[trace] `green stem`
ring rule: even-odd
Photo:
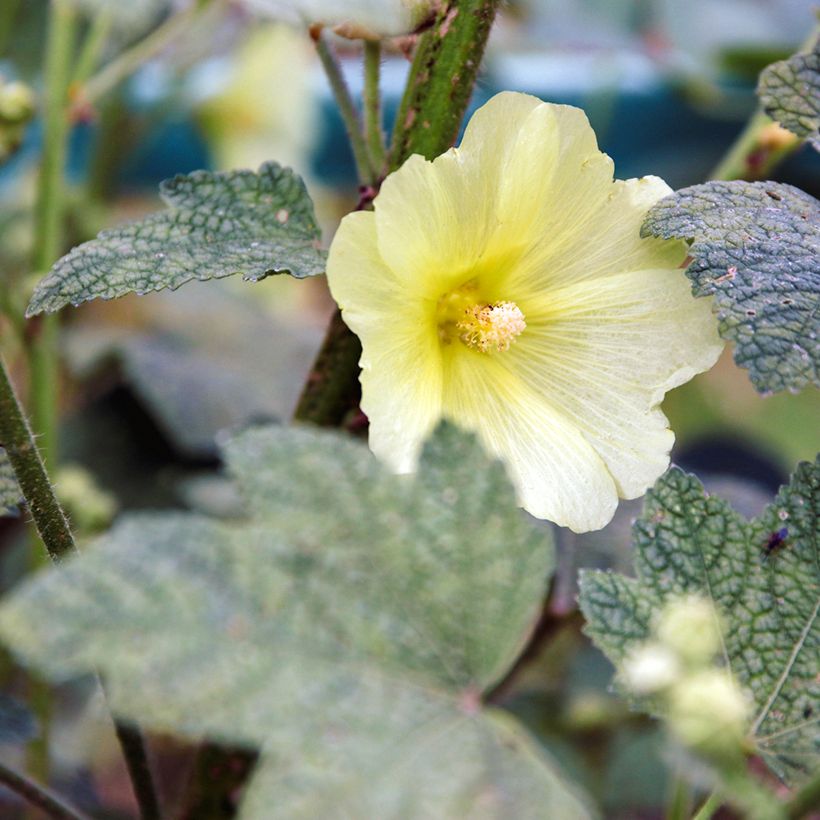
[[[717,792],[713,792],[701,806],[693,817],[693,820],[710,820],[714,814],[724,802],[722,797]]]
[[[665,820],[685,820],[691,816],[692,793],[689,784],[678,774],[674,779],[672,783],[665,814]]]
[[[420,38],[411,68],[408,84],[393,135],[389,167],[395,171],[411,154],[418,153],[430,159],[448,149],[455,140],[470,98],[489,34],[500,0],[452,0],[437,16],[431,27]],[[323,426],[338,426],[352,409],[353,399],[357,394],[358,362],[361,352],[358,339],[346,328],[338,311],[332,319],[323,345],[309,375],[295,413],[295,419]]]
[[[111,12],[103,11],[96,14],[85,36],[70,83],[72,87],[85,84],[97,68],[102,52],[111,30],[112,20]]]
[[[431,160],[454,143],[471,96],[489,33],[501,0],[456,0],[442,5],[431,28],[420,38],[411,68],[405,93],[397,115],[391,149],[391,169],[396,169],[414,152]]]
[[[37,530],[53,561],[59,562],[76,549],[67,520],[57,500],[47,475],[43,461],[34,441],[31,430],[24,416],[8,376],[4,363],[0,359],[0,446],[4,447]]]
[[[4,362],[0,358],[0,445],[5,449],[26,504],[41,538],[54,562],[58,563],[71,554],[76,554],[76,546],[67,519],[56,497],[31,431],[9,378]],[[144,820],[156,820],[159,816],[158,803],[148,765],[147,753],[139,729],[132,725],[122,725],[115,721],[118,736]]]
[[[380,42],[367,40],[364,44],[364,93],[365,131],[371,164],[378,178],[384,173],[386,162],[386,150],[382,120],[382,111],[380,91],[381,51]]]
[[[59,796],[22,774],[0,763],[0,783],[14,793],[43,812],[47,816],[56,820],[89,820],[86,816],[68,806]]]
[[[765,135],[771,132],[774,123],[762,110],[758,110],[750,119],[744,129],[709,176],[712,180],[746,180],[750,181],[768,178],[773,169],[800,146],[800,140],[795,137],[790,140],[789,135],[783,134],[783,143],[774,143]]]
[[[62,248],[64,205],[64,167],[69,126],[67,103],[68,80],[73,53],[76,27],[76,15],[72,5],[64,0],[52,0],[49,15],[45,62],[45,92],[43,122],[43,147],[35,210],[33,269],[39,275],[45,274],[57,258]],[[31,406],[32,420],[45,461],[51,465],[56,457],[57,399],[57,379],[58,375],[56,350],[58,327],[56,317],[47,316],[31,324],[28,349],[31,384]]]
[[[375,175],[370,163],[367,146],[363,134],[359,115],[343,75],[338,59],[331,48],[321,26],[311,27],[310,33],[343,120],[354,158],[360,185],[365,186],[375,184]]]
[[[815,773],[814,777],[805,784],[791,798],[786,807],[787,817],[791,820],[797,820],[808,815],[815,810],[820,810],[820,773]]]
[[[82,90],[82,100],[85,104],[92,105],[134,73],[139,68],[162,51],[175,40],[189,30],[194,20],[209,6],[210,2],[192,3],[182,11],[169,17],[147,36],[116,57],[85,83]]]

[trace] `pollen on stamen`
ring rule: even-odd
[[[459,338],[465,345],[484,353],[495,351],[502,352],[508,350],[513,341],[526,329],[525,316],[514,302],[505,301],[492,304],[474,305],[466,309],[464,316],[456,325],[459,332]]]

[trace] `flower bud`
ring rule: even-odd
[[[647,695],[656,693],[668,688],[678,680],[681,670],[677,656],[669,648],[657,643],[647,643],[636,648],[628,655],[623,664],[621,674],[621,678],[625,686],[638,695]]]
[[[734,760],[742,750],[750,713],[750,700],[727,671],[719,669],[710,669],[685,678],[670,691],[668,716],[670,727],[681,742],[695,751],[713,759]]]
[[[0,121],[10,125],[23,124],[33,117],[35,110],[35,99],[34,94],[30,87],[20,82],[3,83],[0,79]]]
[[[655,626],[655,634],[660,643],[676,654],[684,665],[698,667],[708,665],[720,649],[721,643],[718,615],[714,607],[707,599],[693,594],[670,601],[662,610]]]

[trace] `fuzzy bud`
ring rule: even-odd
[[[707,666],[719,651],[721,644],[718,615],[713,605],[707,599],[694,595],[690,595],[670,601],[662,610],[655,626],[655,634],[660,643],[676,654],[684,665],[695,667]]]
[[[669,700],[669,723],[672,730],[682,743],[697,752],[712,759],[734,760],[741,752],[750,714],[750,701],[729,673],[720,669],[710,669],[687,677],[671,690]]]
[[[674,652],[659,643],[648,643],[640,646],[631,652],[624,661],[621,673],[621,678],[625,686],[637,695],[648,695],[657,693],[666,689],[673,685],[679,677],[681,671],[679,662]]]

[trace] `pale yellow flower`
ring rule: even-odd
[[[639,497],[667,467],[673,435],[659,405],[666,392],[714,364],[722,347],[707,299],[695,299],[680,266],[687,252],[683,243],[639,238],[639,229],[648,208],[671,190],[657,177],[613,182],[613,161],[598,150],[593,131],[579,108],[547,104],[525,94],[506,92],[496,96],[472,117],[460,146],[429,162],[415,155],[385,180],[372,212],[356,212],[344,218],[330,249],[327,280],[346,321],[362,342],[362,408],[370,419],[370,445],[375,454],[401,472],[413,470],[423,441],[442,417],[477,433],[486,448],[504,460],[523,506],[534,515],[582,531],[600,528],[612,518],[618,499]]]

